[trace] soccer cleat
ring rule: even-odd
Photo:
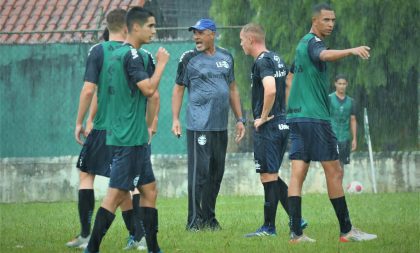
[[[277,236],[275,227],[270,226],[266,226],[264,225],[262,226],[254,232],[252,233],[247,234],[244,236],[248,238],[253,237],[272,236]]]
[[[140,241],[136,241],[134,237],[135,236],[130,235],[127,241],[127,244],[124,250],[130,250],[134,249],[141,250],[145,250],[147,249],[146,242],[144,236]]]
[[[82,237],[80,234],[73,239],[65,244],[67,247],[76,248],[80,248],[84,249],[86,248],[90,238],[90,236],[86,237]]]
[[[205,227],[209,229],[210,230],[215,231],[222,230],[222,228],[216,218],[214,218],[209,221],[205,223]]]
[[[308,226],[308,222],[304,219],[302,217],[301,222],[301,228],[302,230],[306,228]]]
[[[186,230],[190,232],[199,232],[204,226],[202,220],[198,219],[197,219],[193,222],[189,222],[186,226]]]
[[[348,233],[340,235],[340,242],[352,242],[367,241],[377,239],[377,235],[364,232],[358,229],[353,227]]]
[[[317,241],[311,238],[310,238],[304,234],[298,236],[292,232],[291,231],[290,240],[289,242],[294,244],[303,243],[313,243]]]
[[[145,237],[142,237],[138,244],[137,250],[141,251],[143,250],[147,250],[147,246]]]

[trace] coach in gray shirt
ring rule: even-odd
[[[186,230],[195,231],[205,228],[213,230],[221,229],[215,215],[216,200],[224,172],[227,143],[228,139],[227,129],[229,109],[230,105],[237,119],[235,140],[238,144],[245,134],[245,129],[240,104],[240,98],[234,75],[234,61],[232,55],[226,50],[215,46],[216,25],[211,19],[202,19],[188,29],[193,32],[193,38],[196,44],[196,49],[185,52],[181,57],[178,67],[176,81],[173,92],[172,101],[173,122],[172,131],[178,138],[182,133],[179,115],[185,88],[188,88],[187,127],[188,161],[188,217]]]

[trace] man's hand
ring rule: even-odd
[[[88,120],[87,119],[85,128],[83,132],[85,139],[88,136],[93,128],[93,122],[90,120]]]
[[[271,116],[270,116],[267,118],[259,118],[255,120],[254,121],[254,127],[257,132],[258,130],[258,128],[262,125],[270,120],[275,116],[273,115]]]
[[[243,123],[244,122],[238,121],[236,124],[236,131],[235,142],[238,144],[243,138],[245,134],[245,127]]]
[[[161,47],[160,47],[157,52],[156,55],[156,59],[158,64],[162,64],[166,65],[167,61],[168,63],[169,57],[170,56],[168,52],[165,48]]]
[[[367,46],[359,46],[361,47],[352,48],[351,51],[352,54],[360,57],[361,58],[366,60],[370,58],[370,52],[369,54],[370,48]]]
[[[83,132],[84,133],[83,125],[81,124],[77,124],[74,132],[74,135],[77,142],[78,143],[81,145],[82,145],[85,143],[81,140],[80,136]]]
[[[352,151],[355,151],[357,147],[357,140],[354,138],[352,141]]]
[[[153,129],[152,128],[148,128],[148,132],[149,136],[148,144],[150,145],[152,140],[153,134]]]
[[[182,130],[179,120],[173,120],[172,130],[173,134],[179,138],[180,138],[181,134],[182,134]]]

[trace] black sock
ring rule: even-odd
[[[343,195],[342,197],[331,199],[330,200],[333,206],[340,225],[340,232],[344,234],[347,233],[351,230],[352,226],[349,215],[348,209],[346,203],[345,197]]]
[[[289,198],[288,196],[289,213],[290,225],[290,229],[295,235],[300,236],[303,234],[301,226],[301,197],[299,196],[290,196]]]
[[[129,209],[131,210],[122,211],[122,216],[126,227],[129,232],[130,235],[134,236],[135,234],[135,230],[133,225],[134,221],[133,222],[134,218],[133,216],[134,214],[133,209]]]
[[[146,233],[146,240],[149,253],[150,252],[155,253],[159,251],[160,251],[160,249],[157,241],[158,223],[158,210],[154,208],[147,207],[143,207],[144,213],[144,225]]]
[[[78,202],[78,207],[79,215],[81,226],[81,231],[80,235],[83,237],[86,237],[90,235],[91,221],[95,203],[94,193],[94,189],[80,189],[78,193],[79,197]]]
[[[139,205],[140,198],[140,194],[135,194],[132,196],[133,208],[133,212],[134,216],[133,223],[135,234],[135,241],[140,241],[143,236],[144,238],[145,233],[144,224],[143,225],[144,214],[144,210],[141,209]]]
[[[287,214],[289,215],[288,204],[288,187],[286,183],[279,177],[278,176],[278,180],[277,180],[279,192],[278,196],[282,206]]]
[[[98,252],[101,242],[107,231],[111,225],[115,217],[115,215],[106,209],[102,207],[100,207],[97,212],[93,229],[87,248],[90,252]]]
[[[273,181],[269,182],[263,183],[264,189],[265,202],[264,207],[264,225],[267,226],[275,227],[276,212],[277,210],[278,202],[278,198],[277,196],[278,192],[278,188],[277,181]]]

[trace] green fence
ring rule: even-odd
[[[91,44],[38,44],[34,45],[0,45],[0,88],[1,144],[0,157],[28,157],[78,155],[81,147],[75,142],[73,134],[80,92],[83,85],[83,79],[86,57]],[[161,42],[157,44],[146,45],[146,49],[153,53],[157,51],[158,46],[164,46],[171,53],[171,58],[160,84],[161,100],[161,107],[158,133],[153,142],[153,152],[163,154],[186,153],[186,145],[184,137],[179,140],[172,135],[170,131],[172,122],[171,109],[171,96],[177,67],[181,53],[194,47],[193,42]],[[180,117],[184,117],[184,109]]]

